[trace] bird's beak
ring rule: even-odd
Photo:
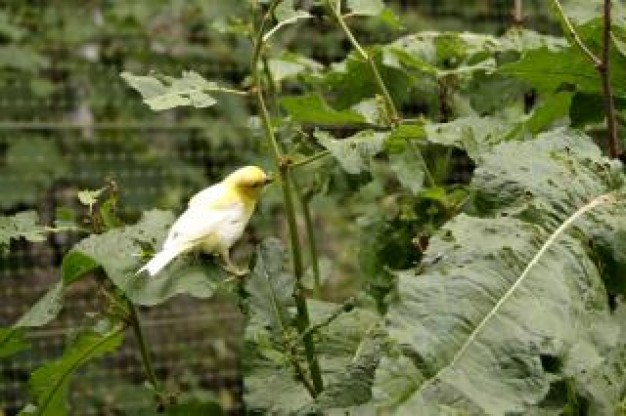
[[[271,175],[266,176],[265,181],[265,183],[263,184],[267,185],[273,182],[274,180],[274,176],[270,174]]]

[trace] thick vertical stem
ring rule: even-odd
[[[308,328],[310,320],[301,281],[303,274],[303,263],[295,213],[295,208],[291,188],[290,175],[288,165],[282,162],[282,154],[275,135],[263,94],[263,87],[258,66],[263,46],[263,36],[267,25],[281,0],[273,0],[269,5],[268,9],[261,22],[255,41],[253,56],[251,63],[251,72],[256,92],[257,101],[267,140],[269,141],[274,162],[279,175],[281,189],[283,194],[284,206],[288,224],[291,246],[294,274],[296,279],[294,293],[297,313],[296,324],[298,331],[302,334]],[[316,395],[323,390],[323,381],[321,375],[321,371],[315,350],[315,345],[311,335],[306,335],[303,339],[305,354]]]
[[[609,145],[609,153],[612,158],[617,158],[620,154],[620,146],[617,128],[614,100],[612,91],[611,80],[610,55],[611,43],[611,0],[604,0],[604,18],[602,46],[602,51],[600,63],[597,67],[602,80],[602,86],[604,98],[606,119]]]

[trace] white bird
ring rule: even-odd
[[[210,254],[215,254],[220,256],[224,262],[224,269],[236,275],[244,275],[248,270],[238,270],[230,259],[230,248],[240,239],[247,224],[254,210],[262,190],[271,180],[267,174],[260,168],[255,166],[247,166],[234,171],[222,181],[199,192],[190,199],[187,209],[175,222],[172,226],[161,250],[146,264],[138,270],[137,274],[147,271],[151,277],[158,273],[177,256],[190,251],[198,249]]]

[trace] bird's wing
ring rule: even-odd
[[[216,235],[217,232],[225,227],[229,227],[231,224],[240,222],[245,216],[245,208],[244,204],[241,200],[234,198],[227,199],[221,198],[218,203],[212,198],[206,198],[206,193],[202,198],[189,205],[188,209],[179,217],[172,227],[166,240],[163,246],[164,249],[183,246],[189,249],[212,235]],[[214,188],[212,187],[201,192],[197,196]],[[211,192],[216,192],[213,196],[222,194],[214,190]]]
[[[188,206],[191,207],[200,205],[205,206],[210,206],[221,199],[226,195],[228,191],[226,187],[221,183],[217,183],[195,194],[189,201]]]

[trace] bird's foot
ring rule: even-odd
[[[231,264],[230,265],[226,264],[220,264],[221,268],[228,273],[237,277],[242,277],[250,273],[250,270],[247,268],[238,268]]]

